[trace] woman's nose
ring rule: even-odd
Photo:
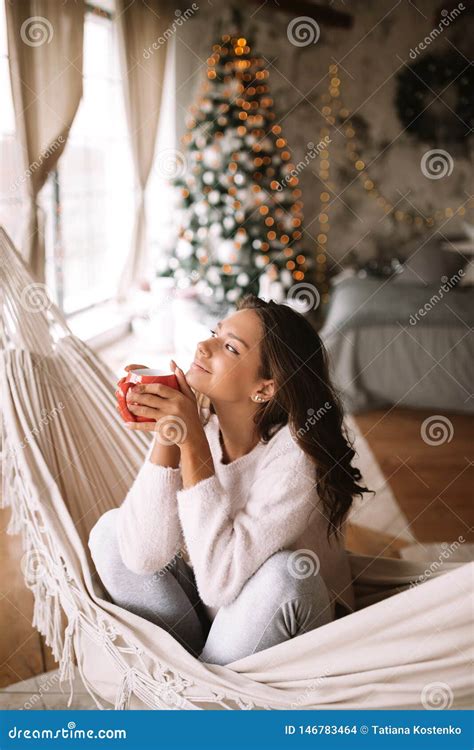
[[[204,357],[208,357],[210,353],[207,343],[199,342],[198,345],[198,350],[200,355]]]

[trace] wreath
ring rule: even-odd
[[[472,132],[474,124],[474,70],[460,54],[450,52],[442,56],[427,54],[409,66],[402,69],[397,76],[397,87],[395,103],[400,121],[408,132],[412,133],[421,141],[437,144],[448,141],[461,141]],[[441,100],[447,100],[449,95],[449,108]],[[435,94],[440,94],[440,99],[436,99]]]

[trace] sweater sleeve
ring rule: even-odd
[[[120,553],[125,566],[137,574],[151,573],[161,569],[167,565],[183,545],[184,541],[177,511],[177,492],[182,485],[181,468],[164,467],[153,463],[149,460],[153,447],[153,441],[145,460],[119,509],[117,524],[117,536]]]
[[[308,468],[307,458],[302,450],[277,456],[260,468],[258,475],[249,488],[246,505],[233,516],[232,509],[232,499],[225,490],[216,474],[197,483],[192,487],[178,491],[178,510],[189,556],[194,569],[198,590],[204,603],[210,606],[225,606],[234,600],[245,583],[269,556],[293,543],[303,532],[318,501],[315,485],[315,472]]]

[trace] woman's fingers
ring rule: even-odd
[[[161,397],[162,399],[173,398],[179,393],[176,389],[162,383],[150,383],[146,384],[138,384],[131,388],[130,391],[132,396],[139,394],[146,394],[146,393]]]
[[[174,373],[176,377],[182,393],[186,394],[185,395],[194,397],[194,394],[190,386],[187,381],[184,373],[182,369],[178,366],[174,360],[171,360],[171,366],[173,367]]]
[[[152,420],[157,420],[162,416],[157,410],[150,407],[141,405],[132,404],[127,407],[131,413],[137,416],[146,417]]]
[[[166,409],[166,400],[156,395],[144,393],[135,393],[130,389],[127,394],[127,405],[128,409],[132,404],[138,404],[148,406],[157,410],[162,410],[164,406]]]

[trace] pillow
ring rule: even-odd
[[[434,237],[427,241],[421,237],[409,246],[410,255],[404,263],[401,271],[393,280],[394,284],[428,285],[439,284],[444,275],[449,279],[461,270],[467,261],[457,253],[449,250],[443,250],[437,237]]]

